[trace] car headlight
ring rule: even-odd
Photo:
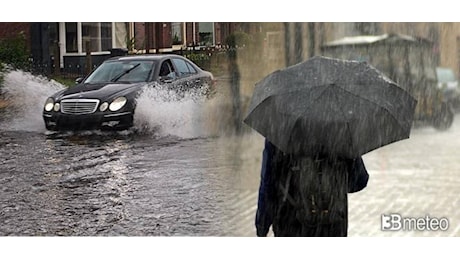
[[[54,106],[54,111],[57,112],[60,110],[60,103],[55,103]]]
[[[112,102],[109,106],[109,110],[112,111],[116,111],[120,109],[126,104],[127,100],[125,97],[119,97],[112,101]]]
[[[106,111],[109,106],[110,105],[106,102],[105,102],[101,104],[99,108],[100,111],[102,112]]]
[[[53,98],[48,98],[45,103],[44,107],[45,111],[49,112],[50,111],[52,110],[54,106],[54,102]]]

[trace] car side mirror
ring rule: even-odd
[[[173,82],[173,78],[172,78],[168,76],[163,76],[161,77],[160,78],[160,82],[163,83],[171,83]]]
[[[75,79],[75,83],[78,84],[82,83],[84,78],[80,77],[79,77]]]

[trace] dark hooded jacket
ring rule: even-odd
[[[280,155],[282,152],[276,148],[273,144],[266,140],[262,158],[261,177],[259,190],[258,203],[255,222],[257,232],[257,236],[266,236],[271,226],[276,224],[278,227],[273,227],[275,232],[275,236],[279,235],[286,236],[307,236],[310,234],[314,235],[333,236],[346,236],[347,232],[347,223],[343,223],[332,229],[340,229],[335,233],[322,232],[321,234],[316,231],[296,231],[282,230],[283,226],[279,224],[279,218],[277,218],[277,197],[276,182],[280,180],[276,178],[279,173],[281,168],[286,166],[287,159]],[[357,192],[365,188],[367,184],[369,176],[363,162],[362,157],[354,159],[347,159],[346,162],[348,170],[348,193]],[[301,230],[302,228],[292,227],[290,229]],[[286,223],[286,219],[284,219],[282,224],[291,225]],[[347,206],[347,201],[344,201],[346,208]],[[347,222],[346,215],[344,221]],[[297,232],[304,232],[302,233],[295,233]]]

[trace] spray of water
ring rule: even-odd
[[[182,138],[191,138],[206,137],[218,135],[218,131],[216,127],[217,121],[216,110],[221,103],[223,97],[217,96],[211,99],[202,94],[202,89],[199,89],[185,93],[179,93],[172,91],[167,87],[158,85],[154,85],[145,87],[138,98],[134,121],[135,126],[139,131],[153,133],[156,137],[175,136]]]
[[[3,85],[0,90],[1,92],[1,96],[9,105],[2,113],[3,120],[0,121],[0,128],[6,130],[15,130],[36,132],[45,130],[45,126],[42,117],[43,106],[47,97],[64,88],[63,85],[53,80],[48,79],[42,76],[35,76],[30,73],[19,70],[5,72]]]
[[[136,133],[144,133],[158,137],[175,136],[181,138],[193,138],[214,136],[219,135],[225,122],[224,118],[228,111],[224,96],[217,95],[213,98],[206,98],[202,89],[180,94],[166,87],[158,85],[146,85],[137,100],[134,122],[134,129]],[[25,131],[42,132],[46,131],[42,116],[43,105],[47,98],[56,92],[62,90],[65,86],[55,81],[23,71],[17,70],[7,72],[4,76],[4,84],[0,89],[2,98],[10,105],[0,113],[0,129],[14,131]],[[101,131],[94,132],[90,134],[96,134]]]

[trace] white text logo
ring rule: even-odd
[[[438,230],[445,231],[449,228],[449,223],[448,219],[444,217],[438,218],[428,216],[422,217],[402,217],[400,214],[394,213],[386,215],[382,213],[381,220],[381,225],[382,231],[440,231]]]

